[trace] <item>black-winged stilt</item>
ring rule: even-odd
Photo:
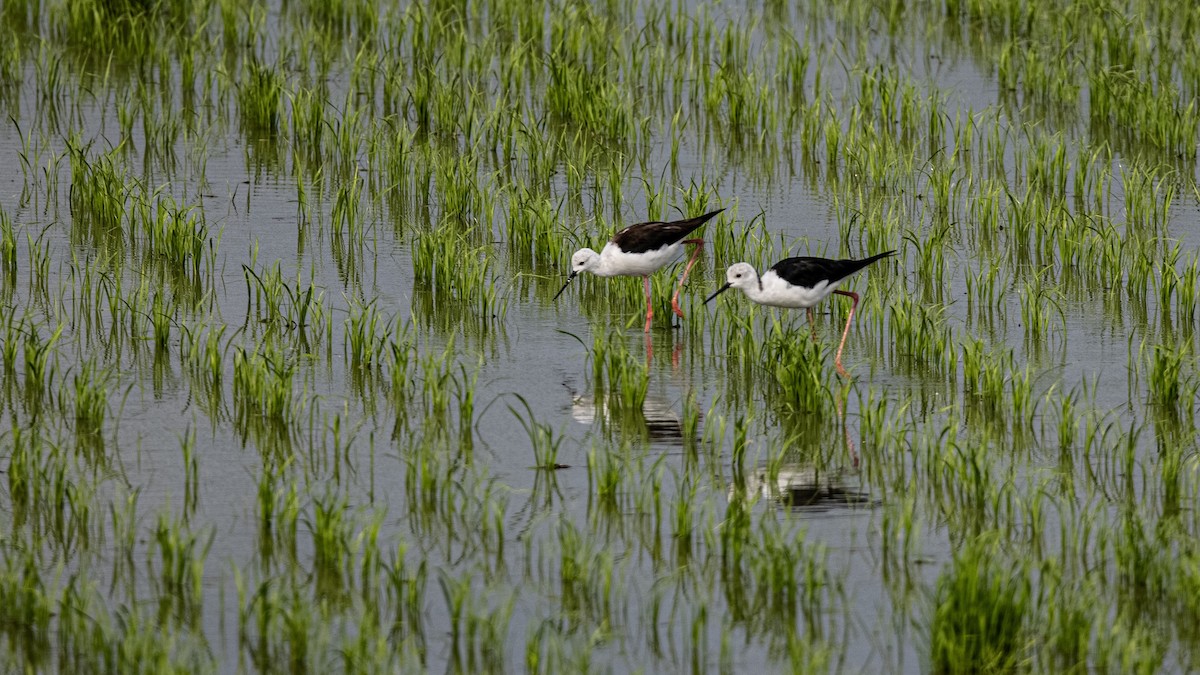
[[[683,314],[678,302],[680,291],[703,246],[703,239],[686,237],[725,209],[719,209],[700,216],[683,220],[667,222],[656,221],[633,224],[617,232],[599,253],[587,247],[574,252],[569,277],[554,299],[561,295],[574,278],[584,271],[600,276],[643,276],[647,308],[645,332],[649,332],[653,315],[650,293],[650,275],[678,257],[684,244],[696,244],[684,270],[672,300],[672,310],[682,319]]]
[[[741,289],[749,299],[758,304],[786,308],[805,308],[811,323],[812,307],[833,293],[850,297],[853,303],[845,325],[835,360],[838,372],[844,377],[850,377],[841,364],[842,352],[859,299],[858,293],[836,289],[841,282],[879,259],[893,255],[896,251],[888,251],[861,260],[847,259],[838,260],[816,257],[791,257],[775,264],[760,277],[752,265],[742,262],[734,264],[727,269],[725,284],[704,301],[707,303],[729,288]]]

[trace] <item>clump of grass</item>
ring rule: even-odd
[[[75,401],[75,429],[77,440],[81,446],[93,446],[101,439],[108,408],[108,385],[111,375],[108,371],[98,368],[94,360],[88,360],[74,377]]]
[[[49,657],[51,649],[51,620],[55,613],[55,599],[51,591],[46,587],[42,572],[32,554],[12,555],[12,551],[6,551],[4,569],[0,571],[0,630],[26,663],[33,666],[43,663]]]
[[[120,245],[123,240],[123,226],[126,221],[126,204],[134,184],[124,167],[119,147],[89,159],[88,153],[90,145],[81,147],[75,139],[67,145],[70,153],[71,181],[70,201],[72,218],[72,232],[77,243],[87,242],[98,248],[108,245]]]
[[[182,208],[168,196],[161,195],[151,203],[141,202],[135,206],[133,219],[140,227],[142,250],[148,261],[172,272],[171,277],[178,276],[198,285],[212,270],[212,264],[206,253],[214,248],[202,208],[186,206]]]
[[[789,412],[815,415],[819,417],[827,413],[832,399],[831,392],[827,383],[833,381],[825,366],[830,360],[823,343],[813,341],[801,331],[799,335],[785,334],[777,318],[773,324],[771,336],[762,344],[762,361],[773,374],[776,393],[771,398]]]
[[[649,385],[649,373],[647,365],[629,352],[622,335],[614,333],[598,333],[594,340],[592,352],[593,384],[597,406],[603,404],[612,416],[642,416]]]
[[[21,70],[22,66],[21,55],[21,39],[14,33],[9,33],[9,38],[6,45],[0,48],[0,98],[6,98],[9,93],[14,90],[16,86],[21,80]]]
[[[268,347],[261,352],[250,351],[237,347],[234,353],[233,378],[233,396],[236,419],[240,426],[252,426],[261,419],[275,426],[282,426],[291,420],[293,400],[292,380],[295,372],[295,365],[287,361],[283,354]]]
[[[1032,606],[1031,582],[1025,571],[1007,564],[996,540],[976,539],[960,550],[938,579],[929,631],[931,668],[936,673],[1010,672],[1025,660],[1027,624]]]
[[[31,327],[24,340],[24,384],[26,400],[30,405],[35,406],[41,402],[52,386],[58,371],[58,350],[57,345],[66,326],[59,324],[49,336],[44,338],[36,327]]]
[[[1194,155],[1200,119],[1195,100],[1185,101],[1170,80],[1149,81],[1125,68],[1114,67],[1098,69],[1089,72],[1089,110],[1093,124],[1110,129],[1121,140],[1174,156]]]
[[[165,622],[169,621],[181,626],[198,627],[203,606],[204,561],[212,543],[215,531],[210,529],[206,533],[198,534],[189,531],[185,523],[173,520],[162,514],[153,531],[160,570],[150,579],[158,601],[158,620]]]
[[[625,142],[634,135],[635,126],[633,104],[630,90],[622,85],[603,65],[607,60],[593,61],[579,52],[591,47],[588,41],[603,40],[602,29],[609,28],[609,23],[594,15],[584,6],[572,7],[572,14],[587,13],[585,17],[563,17],[554,24],[553,47],[547,63],[548,75],[545,97],[546,107],[556,121],[566,126],[581,128],[600,138],[613,142]]]
[[[0,207],[0,280],[2,280],[4,291],[9,294],[14,291],[16,287],[18,267],[17,260],[17,245],[11,216]]]
[[[469,234],[463,234],[448,226],[420,235],[412,249],[416,301],[425,315],[446,325],[452,325],[467,319],[478,325],[485,325],[504,316],[508,303],[500,296],[497,280],[492,271],[493,260],[488,247],[472,245]]]
[[[1193,410],[1200,384],[1194,376],[1189,377],[1186,367],[1189,361],[1189,351],[1186,344],[1158,344],[1153,346],[1148,355],[1150,369],[1148,386],[1151,401],[1165,411],[1182,412],[1190,416]]]
[[[284,91],[284,79],[281,68],[277,65],[265,64],[256,59],[251,59],[247,63],[241,80],[238,84],[237,95],[242,124],[245,131],[252,134],[263,134],[272,136],[279,132],[281,114],[280,109]]]

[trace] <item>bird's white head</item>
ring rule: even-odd
[[[593,271],[599,266],[601,258],[599,254],[590,248],[584,248],[575,252],[572,257],[571,269],[569,273],[566,281],[554,297],[556,299],[564,292],[569,285],[581,272],[588,271]]]
[[[729,267],[726,272],[727,286],[743,290],[758,283],[758,276],[754,266],[744,262],[739,262]]]
[[[730,288],[737,288],[745,291],[754,287],[758,284],[758,276],[754,266],[744,262],[740,262],[728,267],[726,274],[726,283],[705,300],[705,304]]]
[[[586,271],[592,271],[599,265],[600,259],[600,255],[595,251],[589,248],[582,248],[575,252],[572,257],[571,269],[570,274],[573,276]]]

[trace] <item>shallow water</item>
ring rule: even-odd
[[[62,321],[55,385],[67,388],[88,358],[112,372],[101,463],[72,456],[71,480],[94,490],[97,515],[135,495],[133,573],[122,577],[118,530],[107,515],[91,521],[98,542],[62,552],[29,523],[17,524],[7,560],[31,545],[51,550],[36,561],[48,580],[59,567],[94,579],[104,608],[154,604],[165,567],[154,528],[161,514],[209,542],[201,573],[203,607],[196,625],[159,618],[155,630],[179,638],[169,653],[212,670],[267,669],[284,654],[309,667],[356,669],[344,661],[372,606],[388,608],[381,670],[417,664],[430,671],[482,668],[457,647],[451,598],[458,588],[470,619],[501,627],[502,654],[471,654],[501,671],[527,668],[529,644],[549,668],[624,671],[825,669],[922,673],[930,668],[929,615],[939,578],[971,537],[989,535],[1040,584],[1044,565],[1060,563],[1071,580],[1104,569],[1089,662],[1104,670],[1099,641],[1123,613],[1116,539],[1129,512],[1149,532],[1171,508],[1196,497],[1195,462],[1185,461],[1176,483],[1164,476],[1163,443],[1194,457],[1193,400],[1183,400],[1176,425],[1152,408],[1140,344],[1194,344],[1194,320],[1183,324],[1159,304],[1160,265],[1146,294],[1105,294],[1130,272],[1081,273],[1073,290],[1069,265],[1004,242],[988,249],[969,205],[984,198],[982,174],[959,165],[950,215],[935,206],[934,150],[894,185],[880,184],[862,156],[806,162],[802,135],[737,147],[704,131],[699,110],[671,172],[670,114],[652,111],[647,151],[621,174],[619,211],[597,168],[577,192],[565,166],[536,179],[483,170],[471,177],[497,202],[466,219],[445,215],[437,186],[429,207],[393,208],[366,188],[357,203],[364,236],[338,236],[333,220],[339,192],[355,175],[377,185],[368,150],[355,154],[352,169],[315,182],[287,144],[240,132],[231,88],[213,85],[193,109],[197,135],[175,142],[175,167],[148,152],[145,127],[136,123],[119,158],[135,178],[202,213],[211,233],[214,273],[202,301],[172,306],[168,348],[156,354],[146,322],[117,343],[103,337],[114,321],[99,311],[101,329],[89,335],[74,304],[84,291],[70,270],[109,270],[130,302],[144,279],[150,296],[182,297],[125,243],[115,264],[96,261],[113,252],[73,236],[70,191],[69,130],[91,142],[90,158],[121,141],[116,100],[156,79],[117,69],[113,81],[66,88],[71,114],[51,121],[36,84],[44,79],[27,51],[21,85],[4,100],[17,123],[0,127],[0,154],[37,158],[0,165],[0,205],[17,232],[17,281],[4,306],[44,335]],[[994,160],[1016,195],[1029,179],[1016,165],[1029,148],[1018,110],[1008,110],[991,66],[938,34],[891,33],[840,8],[812,8],[782,21],[822,57],[821,83],[833,123],[849,134],[860,122],[847,114],[863,81],[886,70],[943,100],[948,117],[996,118],[1010,141]],[[545,178],[561,237],[599,244],[619,224],[678,213],[691,185],[730,211],[704,230],[711,246],[684,293],[685,320],[663,321],[678,266],[656,276],[657,322],[645,349],[639,280],[582,278],[555,303],[568,257],[549,267],[515,259],[506,246],[507,188]],[[831,366],[846,309],[836,297],[817,313],[819,348],[804,353],[829,393],[818,413],[786,409],[775,370],[736,351],[746,330],[761,344],[780,320],[787,340],[809,340],[803,314],[756,308],[736,294],[705,306],[739,240],[758,265],[796,254],[863,256],[877,240],[901,254],[864,272],[849,286],[864,296],[845,353],[854,380],[844,389]],[[413,267],[418,238],[444,222],[467,232],[506,304],[494,317],[431,298]],[[237,348],[277,355],[293,369],[290,432],[239,421],[233,381]],[[286,284],[318,288],[329,331],[263,323],[245,267],[265,275],[276,263]],[[347,321],[369,303],[380,316],[379,340],[411,338],[412,370],[353,367]],[[15,431],[44,427],[49,444],[75,451],[70,394],[42,410],[11,394],[5,400],[3,456],[11,463]],[[906,353],[895,317],[904,298],[935,311],[951,342],[953,373],[927,355]],[[212,407],[184,362],[184,327],[224,326],[220,404]],[[372,522],[380,558],[396,567],[428,566],[417,621],[369,575]],[[968,391],[960,345],[975,338],[989,354],[1012,353],[1001,400]],[[1181,245],[1180,270],[1193,255],[1198,214],[1193,167],[1168,209],[1161,246]],[[643,407],[615,412],[603,401],[614,371],[596,365],[598,343],[627,360],[647,387]],[[255,594],[289,608],[290,594],[317,614],[305,652],[279,623],[255,623]],[[687,5],[690,17],[714,16],[716,29],[750,25],[754,53],[771,43],[758,5]],[[1006,295],[986,321],[969,308],[967,277],[994,266]],[[1056,306],[1043,330],[1025,330],[1021,297],[1042,277]],[[334,137],[345,99],[371,99],[348,84],[351,57],[324,84]],[[298,504],[295,539],[259,524],[264,484],[272,504]],[[1160,666],[1192,668],[1195,637],[1181,631],[1161,639]],[[1075,407],[1081,432],[1059,449],[1057,395],[1083,390]],[[1133,443],[1083,444],[1087,420],[1142,430]],[[286,9],[266,5],[266,58],[292,35]],[[34,292],[30,239],[49,249],[49,292]],[[324,508],[342,518],[332,565],[317,538]],[[772,573],[816,586],[784,601],[764,586]],[[558,469],[537,468],[536,424],[545,425]],[[1186,548],[1198,526],[1186,505],[1169,546]],[[1127,221],[1124,186],[1118,183],[1105,202],[1112,223]],[[933,285],[920,259],[926,247],[944,254],[944,275]],[[1031,411],[1015,411],[1013,375],[1028,377]],[[1096,142],[1082,128],[1046,126],[1072,145]],[[1187,622],[1183,612],[1131,620],[1134,627]],[[11,655],[33,661],[18,637],[8,634]],[[1030,628],[1047,621],[1049,601],[1031,611]],[[1190,351],[1182,366],[1184,384],[1198,381]],[[194,431],[193,470],[180,442]],[[1032,646],[1029,658],[1042,669],[1054,663]],[[905,147],[927,151],[940,140],[924,138]],[[686,531],[676,531],[680,510],[691,512]],[[439,413],[433,390],[443,391],[448,409]],[[1117,153],[1112,176],[1132,163]],[[1096,560],[1074,566],[1077,548]],[[665,196],[648,201],[648,184]]]

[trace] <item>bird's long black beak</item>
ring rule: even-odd
[[[722,286],[715,292],[707,298],[704,302],[706,304],[731,287],[731,284],[727,283]]]
[[[555,301],[566,289],[578,274],[576,271],[572,271],[568,276],[566,281],[563,286],[560,290],[554,297],[551,301]]]

